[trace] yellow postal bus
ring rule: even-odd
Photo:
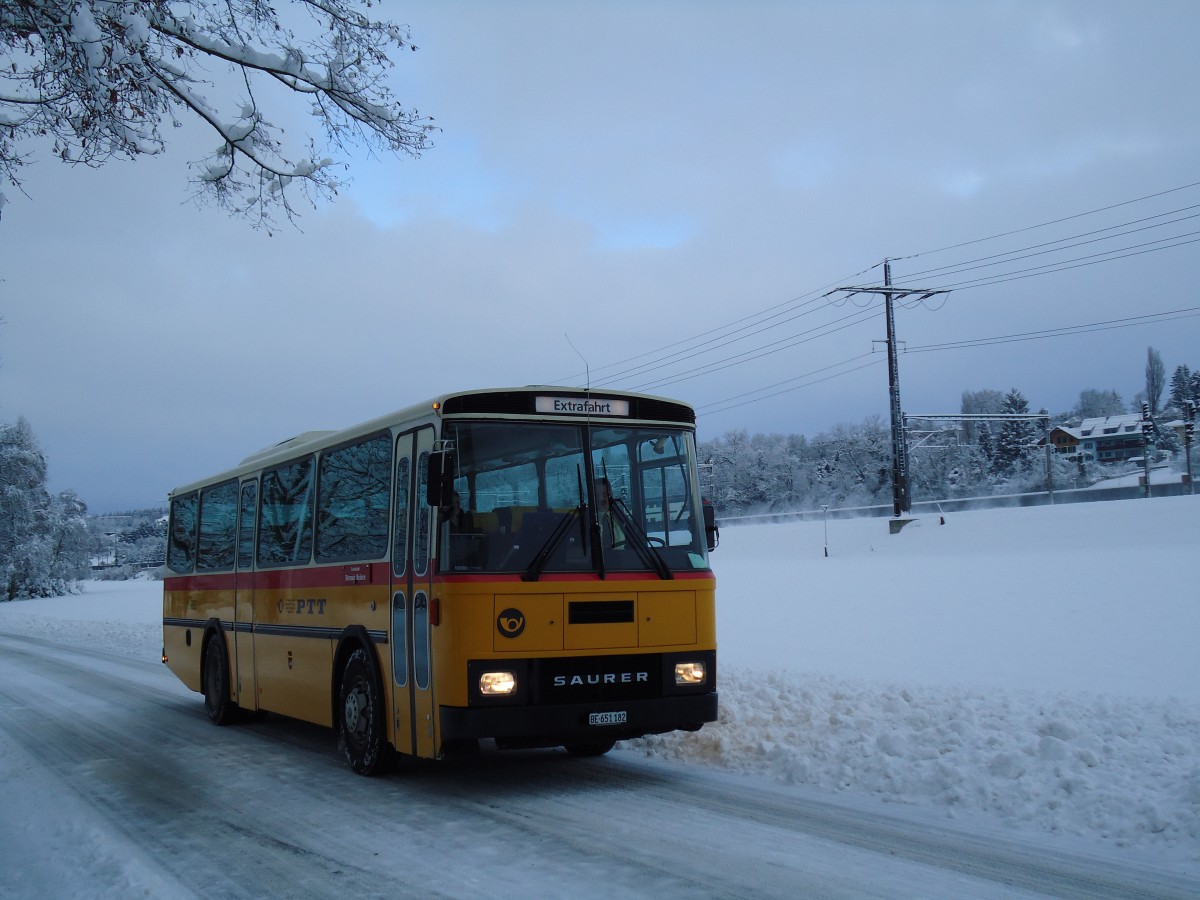
[[[578,755],[604,754],[618,740],[675,730],[695,730],[717,717],[714,579],[707,557],[716,536],[710,508],[702,504],[697,482],[693,409],[679,402],[636,394],[535,387],[455,393],[339,432],[308,432],[254,455],[228,472],[173,490],[164,593],[164,662],[190,688],[203,694],[209,718],[222,725],[242,711],[268,711],[334,728],[349,765],[364,775],[384,771],[398,754],[434,758],[491,740],[501,747],[561,746]]]

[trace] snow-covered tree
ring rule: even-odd
[[[12,425],[0,425],[0,567],[11,562],[22,538],[33,530],[45,501],[46,461],[28,422],[22,418]]]
[[[1008,477],[1028,470],[1031,458],[1036,448],[1036,427],[1027,420],[1013,419],[1004,422],[996,438],[993,460],[993,472],[1002,477]],[[1018,389],[1014,388],[1004,396],[1002,413],[1012,415],[1029,415],[1029,402]]]
[[[1186,365],[1178,365],[1174,371],[1170,383],[1170,403],[1177,411],[1183,411],[1186,401],[1190,400],[1195,401],[1200,399],[1200,395],[1194,394],[1194,384],[1200,386],[1194,379],[1190,368]]]
[[[87,504],[73,492],[68,490],[50,498],[47,522],[47,538],[50,548],[50,577],[57,582],[68,584],[85,578],[89,572],[88,562],[92,545],[87,523]]]
[[[273,210],[295,215],[288,187],[299,185],[310,199],[335,194],[338,183],[330,154],[355,143],[416,156],[426,147],[432,121],[396,101],[386,83],[391,51],[415,48],[405,27],[368,17],[373,0],[292,0],[281,14],[270,0],[7,0],[0,4],[0,42],[5,61],[0,70],[0,171],[10,184],[20,188],[20,168],[31,159],[31,145],[47,146],[62,162],[96,167],[112,159],[161,153],[165,146],[164,125],[178,126],[182,118],[195,117],[207,125],[218,139],[215,151],[194,163],[196,194],[260,224],[271,224]],[[283,147],[282,129],[270,121],[280,101],[271,91],[302,100],[324,134],[322,149],[311,136],[306,147]]]
[[[61,594],[70,590],[74,582],[86,573],[88,546],[85,504],[69,491],[52,498],[46,491],[46,463],[44,455],[28,422],[21,418],[15,425],[0,425],[0,600]]]
[[[818,482],[821,492],[816,498],[819,503],[835,506],[866,505],[881,502],[891,496],[891,445],[890,430],[885,427],[878,416],[871,416],[859,425],[838,425],[831,432],[819,435],[812,442],[811,448],[819,458],[816,468],[819,474]]]
[[[999,414],[1003,411],[1004,395],[1002,391],[991,389],[984,389],[976,391],[962,391],[960,412],[964,414]],[[967,441],[973,443],[979,441],[982,429],[987,423],[964,422],[964,430]]]

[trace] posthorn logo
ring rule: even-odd
[[[497,627],[501,635],[508,638],[516,638],[523,632],[525,625],[525,617],[520,610],[513,608],[507,608],[499,614],[497,621]]]

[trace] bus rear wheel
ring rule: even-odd
[[[213,634],[209,639],[205,648],[202,685],[206,711],[211,721],[217,725],[226,725],[232,720],[235,708],[230,698],[230,679],[223,638],[220,634]]]
[[[360,647],[352,652],[346,661],[340,683],[338,702],[338,730],[339,744],[347,761],[355,772],[367,776],[386,773],[394,758],[386,736],[386,725],[381,692],[376,674],[367,651]]]

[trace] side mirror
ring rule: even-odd
[[[454,482],[455,460],[453,451],[446,450],[430,452],[428,463],[426,485],[426,501],[428,505],[436,507],[446,506],[454,489]]]
[[[719,529],[716,522],[714,508],[706,502],[702,506],[705,530],[707,541],[707,549],[711,551],[715,550],[719,544]]]

